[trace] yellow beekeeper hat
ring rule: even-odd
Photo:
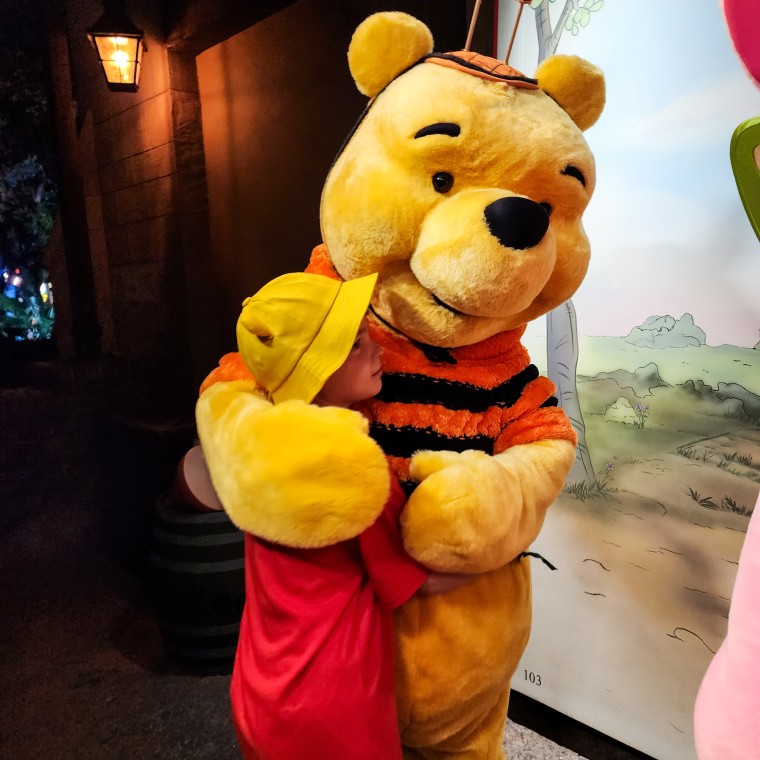
[[[355,341],[360,324],[367,311],[377,276],[373,274],[347,281],[340,281],[325,276],[305,273],[289,273],[276,278],[264,286],[254,295],[245,300],[236,328],[238,348],[246,365],[259,384],[267,389],[275,403],[296,398],[310,403],[329,378],[346,360]]]

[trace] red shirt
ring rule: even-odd
[[[243,756],[248,760],[401,760],[394,687],[392,609],[412,597],[429,573],[404,552],[397,519],[406,499],[396,479],[392,478],[391,495],[379,519],[358,538],[320,549],[293,549],[246,535],[246,599],[231,686],[233,718]]]

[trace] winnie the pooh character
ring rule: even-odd
[[[368,107],[331,168],[323,190],[320,214],[324,243],[314,250],[308,271],[350,280],[377,271],[378,281],[371,307],[372,336],[384,348],[382,392],[360,410],[410,497],[401,519],[405,546],[410,554],[435,571],[477,574],[473,581],[448,594],[410,600],[397,615],[397,698],[402,741],[406,758],[501,758],[511,679],[528,639],[531,614],[530,566],[524,553],[534,540],[574,460],[575,432],[553,396],[553,384],[537,372],[520,341],[526,324],[569,299],[584,278],[591,250],[580,220],[596,185],[593,156],[581,132],[595,123],[604,105],[604,79],[597,68],[577,57],[553,56],[530,78],[494,59],[467,52],[434,54],[431,33],[421,22],[403,13],[380,13],[358,26],[349,49],[349,67],[359,90],[370,98]],[[229,354],[204,383],[197,407],[198,429],[217,491],[233,519],[246,531],[294,546],[319,546],[354,536],[374,519],[381,489],[362,479],[362,458],[350,456],[351,441],[367,424],[357,415],[351,424],[332,418],[330,408],[312,410],[303,425],[263,399],[237,354]],[[307,463],[315,447],[335,446],[335,466],[326,473]],[[337,499],[322,525],[312,493],[331,488]],[[346,438],[334,433],[344,423]],[[287,490],[284,510],[279,488]]]

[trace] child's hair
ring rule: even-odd
[[[360,324],[368,308],[378,274],[373,274],[347,281],[340,281],[325,276],[305,273],[293,273],[280,276],[264,286],[254,295],[246,299],[236,327],[238,349],[248,369],[268,392],[275,403],[291,399],[311,402],[332,374],[345,362],[355,341]]]

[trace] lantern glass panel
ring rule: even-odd
[[[139,84],[142,50],[141,40],[137,37],[119,36],[98,36],[94,38],[107,80],[112,84]]]

